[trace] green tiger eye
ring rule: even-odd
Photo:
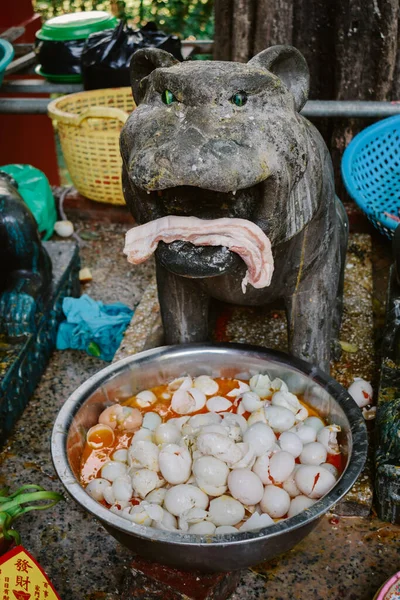
[[[248,98],[246,92],[242,91],[240,91],[232,96],[230,100],[232,103],[239,107],[241,107],[245,105],[247,101]]]
[[[167,105],[169,105],[176,101],[178,101],[177,100],[173,93],[169,90],[164,90],[161,97],[162,97],[162,101]]]

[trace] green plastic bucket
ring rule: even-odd
[[[36,50],[39,64],[36,72],[50,81],[59,82],[77,82],[81,81],[80,57],[86,40],[91,34],[114,28],[118,22],[117,18],[105,11],[84,11],[86,12],[70,13],[54,17],[45,22],[42,27],[36,34]],[[60,69],[62,63],[64,68]]]

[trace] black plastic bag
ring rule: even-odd
[[[139,49],[149,47],[156,47],[169,52],[179,60],[183,60],[181,52],[181,40],[176,36],[168,35],[158,30],[154,23],[149,23],[140,30],[134,30],[121,22],[115,30],[107,30],[97,33],[91,34],[87,40],[81,58],[83,81],[85,90],[130,86],[129,66],[132,55]]]
[[[81,57],[86,39],[77,40],[63,41],[37,40],[35,50],[38,64],[40,64],[42,72],[46,74],[59,75],[81,75]]]

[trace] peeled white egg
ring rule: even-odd
[[[146,510],[146,511],[150,517],[154,520],[158,521],[162,519],[164,511],[158,504],[149,503],[148,501],[144,500],[139,504]]]
[[[126,449],[119,449],[114,452],[111,457],[112,460],[117,462],[126,463],[128,462],[128,450]]]
[[[371,404],[373,396],[373,388],[369,382],[361,378],[355,378],[353,382],[348,389],[348,392],[352,397],[360,408],[367,406],[369,404]]]
[[[159,471],[159,449],[157,445],[149,441],[138,441],[134,440],[128,450],[128,465],[135,468],[147,468],[154,471]]]
[[[264,403],[260,398],[260,396],[254,392],[250,391],[251,392],[245,392],[242,397],[241,405],[245,411],[252,413],[257,410],[263,407]]]
[[[316,431],[316,433],[325,426],[324,422],[319,418],[314,416],[310,417],[309,417],[304,421],[304,425],[311,427]]]
[[[252,412],[247,421],[248,428],[249,427],[250,427],[255,424],[255,423],[260,422],[267,424],[267,421],[265,413],[265,406],[263,406],[263,407]]]
[[[229,438],[236,442],[241,442],[243,438],[243,434],[247,427],[247,423],[243,416],[238,414],[230,413],[223,413],[223,420],[221,424],[227,432]]]
[[[273,406],[280,406],[286,408],[292,412],[296,415],[297,413],[302,407],[297,397],[293,394],[287,391],[279,391],[274,393],[272,397],[271,402]]]
[[[241,459],[242,455],[240,449],[236,447],[235,442],[229,438],[217,433],[201,433],[197,439],[197,449],[204,455],[211,455],[231,465]]]
[[[122,516],[133,522],[137,524],[149,526],[153,520],[161,520],[163,515],[163,510],[160,506],[156,505],[152,505],[146,502],[141,502],[140,504],[132,507],[128,507],[123,510]]]
[[[277,518],[282,517],[287,514],[291,500],[289,494],[282,488],[273,485],[269,485],[265,487],[263,496],[260,502],[260,506],[263,512],[267,513],[273,518]]]
[[[202,375],[195,378],[193,383],[194,387],[198,389],[202,392],[207,396],[211,396],[218,392],[219,386],[217,382],[210,377],[206,375]]]
[[[163,509],[163,515],[161,520],[155,520],[151,523],[153,528],[162,530],[167,531],[172,531],[176,530],[178,526],[176,517],[167,511],[168,510]]]
[[[167,490],[165,490],[167,489],[162,487],[154,490],[147,495],[146,496],[144,500],[150,503],[155,504],[162,505],[164,501]]]
[[[199,411],[206,405],[206,397],[204,393],[195,388],[184,389],[180,388],[172,395],[171,407],[176,413],[184,415]]]
[[[167,492],[164,501],[164,505],[165,509],[175,516],[179,516],[186,511],[194,507],[199,508],[206,509],[209,502],[208,496],[195,485],[181,484],[170,488]]]
[[[242,433],[243,433],[247,430],[248,426],[246,419],[243,416],[232,413],[230,413],[226,412],[221,415],[223,418],[222,424],[224,427],[228,427],[228,428],[234,425],[238,425],[240,428]]]
[[[259,530],[260,529],[274,524],[273,519],[266,513],[261,514],[255,511],[252,516],[249,518],[240,526],[239,531],[242,532]]]
[[[219,496],[225,493],[227,488],[227,480],[229,472],[229,469],[226,463],[212,456],[203,456],[195,460],[193,464],[193,471],[198,487],[207,494],[211,496]]]
[[[303,448],[303,444],[299,437],[294,433],[289,431],[285,431],[280,435],[278,443],[282,450],[288,452],[293,455],[294,458],[297,458],[301,453]]]
[[[233,497],[238,500],[243,504],[248,505],[253,505],[258,504],[262,497],[264,490],[263,485],[259,477],[249,469],[243,469],[236,469],[231,471],[228,477],[228,488]]]
[[[157,400],[157,398],[153,392],[149,390],[143,390],[136,395],[136,402],[139,407],[144,408],[148,407],[155,403]]]
[[[188,449],[184,446],[179,446],[176,444],[168,444],[162,448],[159,454],[159,468],[164,479],[169,483],[175,485],[185,483],[189,478],[191,473],[192,459]]]
[[[100,502],[100,501],[104,500],[104,490],[111,487],[110,483],[107,479],[103,478],[97,478],[91,480],[86,487],[86,491],[91,497]]]
[[[228,430],[221,425],[208,425],[203,427],[202,427],[200,431],[202,434],[207,433],[217,433],[223,435],[224,437],[228,437]]]
[[[215,533],[216,527],[214,524],[208,521],[201,521],[190,526],[189,529],[188,533],[192,534],[203,535],[207,535],[211,534],[211,535]]]
[[[159,478],[157,473],[155,471],[145,468],[140,469],[136,469],[132,467],[129,471],[129,473],[135,493],[141,498],[143,499],[153,490],[163,485],[164,480]]]
[[[143,418],[142,427],[149,429],[149,430],[153,431],[162,423],[162,419],[160,415],[158,413],[152,412],[146,412]]]
[[[139,505],[135,505],[137,506],[133,506],[125,507],[120,513],[122,517],[130,521],[139,525],[150,526],[152,522],[152,520],[149,516],[144,508]]]
[[[191,416],[181,416],[183,417],[176,418],[172,418],[168,420],[168,423],[176,426],[180,432],[182,431],[182,427],[189,421],[190,417]]]
[[[210,425],[216,425],[221,423],[222,418],[219,414],[211,413],[204,413],[196,415],[188,418],[187,425],[191,428],[191,432],[195,433],[200,431],[204,427]]]
[[[116,501],[128,501],[131,499],[133,491],[130,476],[126,475],[121,477],[117,477],[112,484],[112,490]]]
[[[115,495],[112,488],[112,486],[110,483],[110,487],[104,489],[104,499],[108,504],[113,505],[117,502],[116,501]],[[122,509],[121,503],[118,503],[121,507]]]
[[[142,428],[135,432],[131,441],[131,446],[134,442],[139,441],[146,441],[153,442],[154,440],[153,432],[151,430],[144,428]]]
[[[252,377],[249,382],[251,391],[256,393],[260,398],[265,398],[270,396],[270,387],[271,381],[268,375],[257,374]]]
[[[295,481],[298,488],[303,494],[311,498],[316,499],[320,498],[326,494],[334,485],[336,482],[334,475],[329,471],[321,466],[311,465],[300,465],[295,474]]]
[[[264,423],[258,422],[249,427],[245,433],[243,437],[243,441],[249,444],[253,448],[254,452],[257,457],[261,456],[270,449],[275,442],[276,442],[276,438],[274,433],[270,426]]]
[[[252,468],[256,460],[256,456],[254,450],[250,444],[242,442],[244,443],[237,443],[236,445],[240,450],[242,454],[242,458],[237,462],[229,466],[233,469],[242,468]]]
[[[232,533],[237,534],[239,530],[232,526],[228,526],[224,525],[226,526],[220,526],[216,528],[214,534],[217,535],[224,535]]]
[[[273,430],[273,431],[281,433],[292,428],[295,422],[295,415],[291,411],[286,408],[279,406],[271,406],[265,406],[265,414],[267,422]]]
[[[292,499],[288,512],[288,518],[293,517],[315,504],[316,500],[314,500],[306,496],[302,495],[298,495],[298,496]]]
[[[235,525],[244,519],[245,510],[242,504],[238,500],[226,495],[224,495],[211,500],[209,508],[209,520],[217,526],[226,525]]]
[[[118,477],[124,476],[127,472],[127,467],[125,464],[114,461],[108,461],[102,466],[101,472],[102,478],[106,479],[111,482],[112,482]]]
[[[320,466],[326,469],[337,479],[339,472],[338,474],[338,469],[332,464],[328,463],[324,463],[320,465]]]
[[[289,432],[294,433],[299,437],[303,444],[310,443],[316,441],[317,434],[315,429],[302,423],[298,423],[295,427],[289,429]]]
[[[189,525],[201,522],[207,517],[208,513],[204,509],[196,508],[192,508],[180,514],[178,521],[179,529],[183,531],[188,531]]]
[[[206,404],[207,408],[210,412],[214,412],[219,413],[227,410],[232,407],[232,402],[225,398],[221,396],[215,396],[207,400]]]
[[[341,427],[333,424],[323,428],[318,432],[317,437],[318,442],[322,444],[325,448],[329,454],[340,454],[340,448],[337,439],[337,433],[341,432]]]
[[[301,494],[301,493],[296,484],[295,479],[295,473],[297,469],[297,464],[294,470],[290,476],[283,482],[282,486],[285,491],[289,494],[291,498],[293,498]]]
[[[181,433],[176,425],[168,421],[157,426],[154,433],[155,442],[158,444],[171,443],[178,443],[181,438]]]
[[[321,443],[317,442],[312,442],[304,446],[299,458],[302,464],[311,465],[319,465],[325,462],[327,457],[327,451],[325,447]]]
[[[268,453],[267,453],[257,458],[252,470],[259,477],[261,481],[264,485],[269,485],[273,483],[271,478],[269,469],[270,463],[270,457]]]
[[[270,476],[274,481],[276,483],[283,483],[292,473],[295,467],[295,460],[292,454],[285,451],[281,451],[276,453],[271,456],[269,463],[269,470]]]
[[[241,416],[243,416],[246,411],[244,407],[242,402],[239,402],[238,406],[237,407],[237,414]]]
[[[231,398],[235,398],[240,396],[245,392],[250,391],[250,388],[248,384],[239,380],[235,380],[235,381],[238,385],[238,386],[227,393],[227,396]]]

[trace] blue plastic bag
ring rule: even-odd
[[[106,361],[112,360],[122,340],[124,332],[132,317],[134,311],[124,304],[120,303],[105,305],[99,301],[95,301],[86,294],[77,299],[68,297],[63,300],[63,310],[67,320],[61,323],[58,330],[56,346],[60,351],[69,348],[73,349],[84,350],[89,354],[100,358]]]

